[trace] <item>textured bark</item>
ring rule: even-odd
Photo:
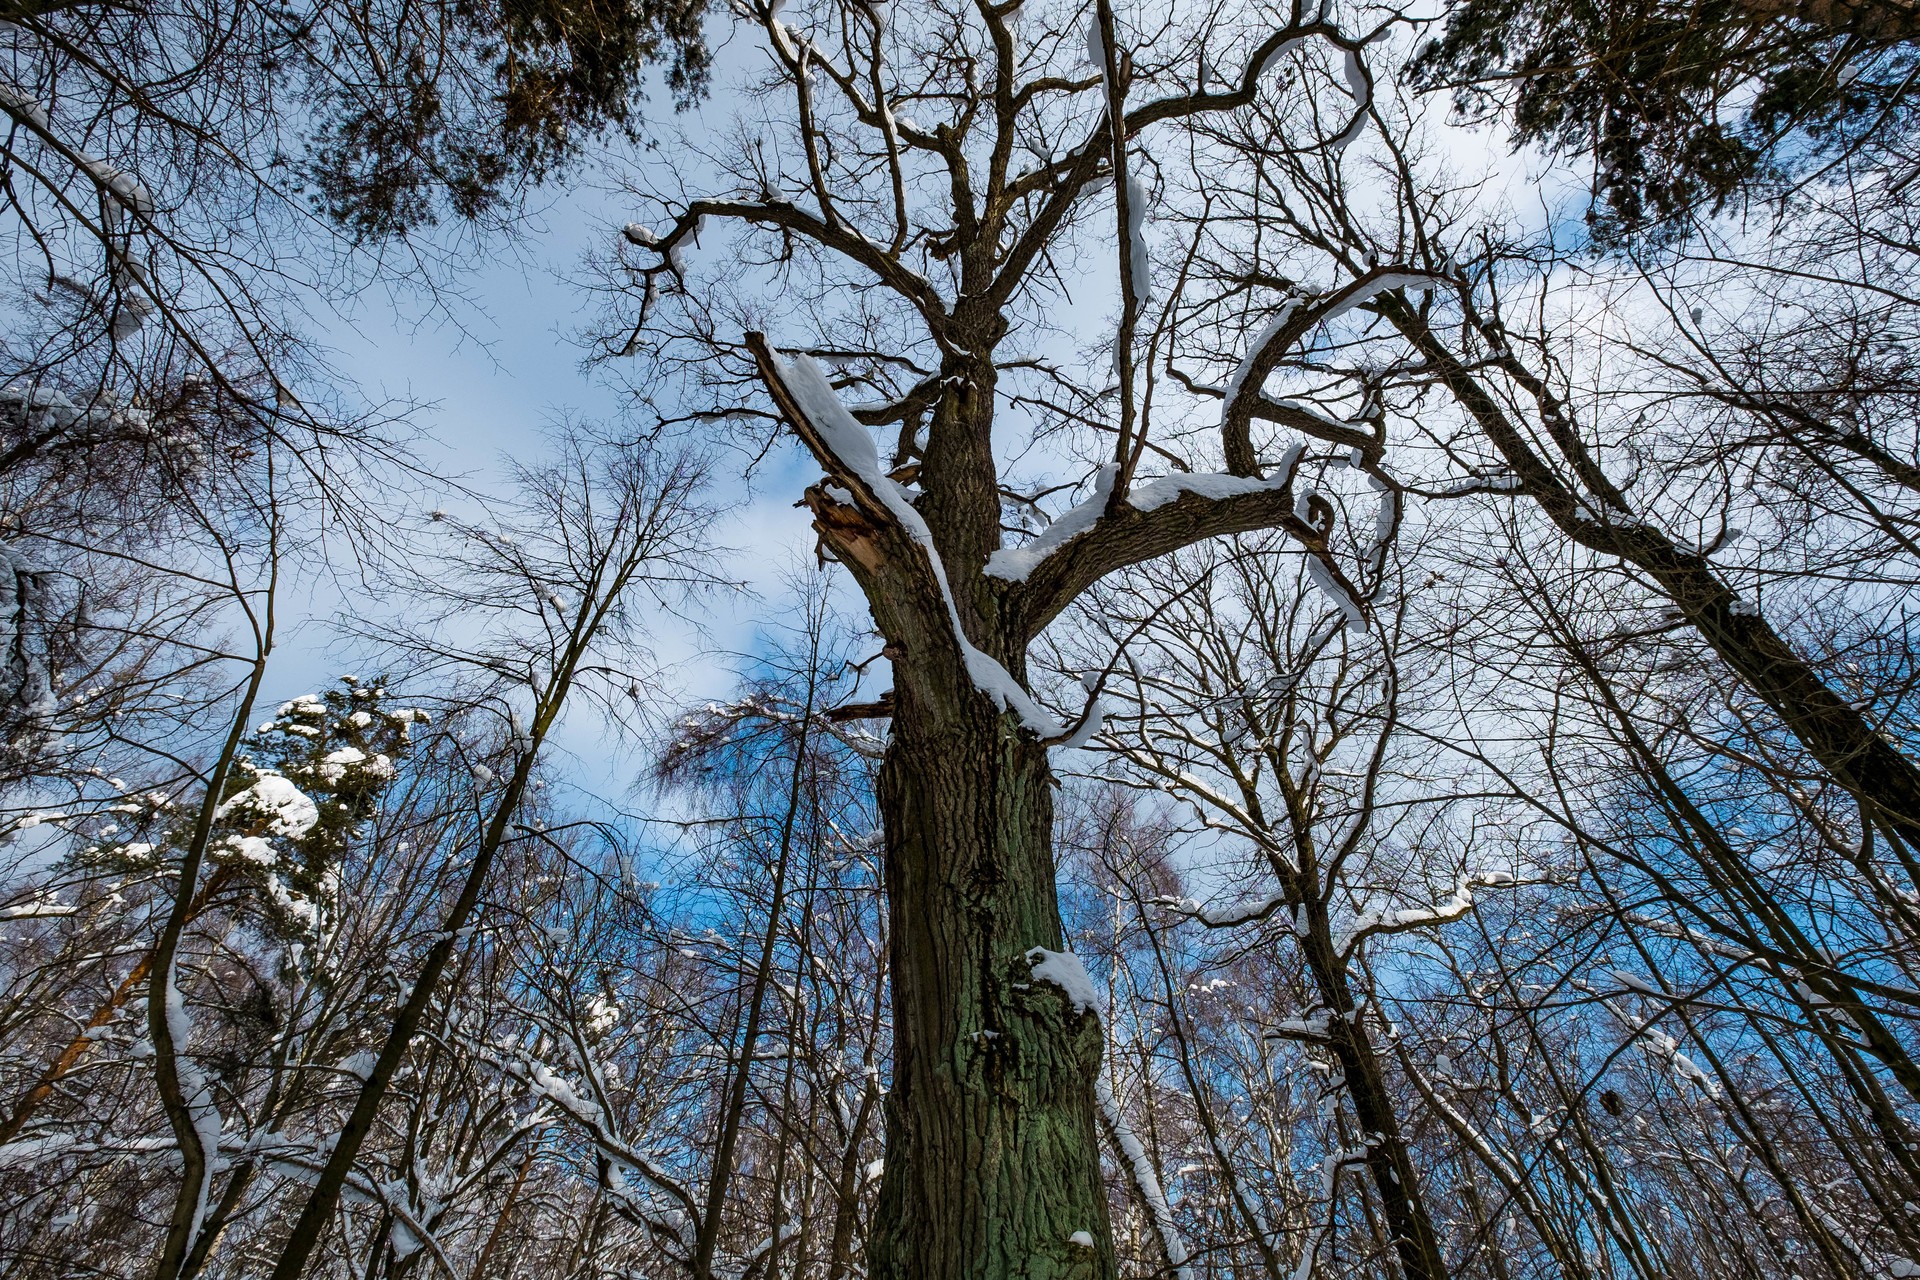
[[[846,473],[790,395],[765,337],[748,335],[773,398],[839,487],[815,485],[805,497],[823,545],[859,581],[895,674],[892,734],[878,784],[885,839],[894,1061],[885,1107],[886,1161],[868,1247],[868,1274],[876,1280],[1110,1280],[1115,1266],[1099,1153],[1094,1090],[1103,1035],[1097,1013],[1077,1011],[1058,988],[1031,981],[1029,951],[1063,949],[1052,854],[1052,781],[1045,744],[972,682],[965,648],[974,646],[1023,680],[1029,630],[981,567],[999,543],[999,504],[991,448],[994,369],[987,358],[965,365],[933,410],[917,508],[938,551],[928,548],[873,497],[865,480]],[[981,346],[990,348],[994,327],[979,321]]]
[[[1094,1084],[1102,1035],[1097,1014],[1077,1012],[1058,988],[1031,981],[1026,953],[1035,947],[1062,949],[1051,845],[1052,797],[1046,750],[971,690],[956,714],[943,713],[909,684],[898,687],[893,741],[880,776],[880,797],[885,821],[895,1048],[893,1083],[886,1101],[887,1156],[870,1250],[870,1274],[878,1280],[962,1280],[1112,1276],[1114,1267],[1106,1198],[1098,1163]],[[1082,1231],[1092,1245],[1071,1242]]]
[[[994,346],[1007,330],[988,291],[960,308],[942,330],[969,353],[949,357],[930,415],[912,519],[877,489],[882,480],[842,460],[786,382],[790,370],[761,333],[746,335],[773,402],[829,475],[805,495],[823,549],[860,583],[893,666],[893,733],[878,784],[885,836],[895,1062],[885,1109],[887,1160],[869,1243],[869,1274],[879,1280],[1113,1277],[1115,1262],[1100,1164],[1095,1086],[1103,1037],[1097,1012],[1076,1008],[1059,988],[1031,981],[1030,951],[1063,949],[1052,858],[1052,784],[1044,741],[973,682],[971,659],[984,655],[1024,682],[1027,644],[1075,596],[1107,573],[1205,539],[1257,528],[1283,528],[1337,575],[1318,533],[1296,517],[1290,472],[1223,497],[1194,492],[1136,509],[1120,495],[1091,528],[1048,557],[1023,583],[989,578],[982,570],[1000,543],[1000,499],[993,454]]]

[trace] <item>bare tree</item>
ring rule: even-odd
[[[1078,963],[1062,951],[1054,889],[1050,749],[1095,721],[1092,707],[1057,716],[1027,686],[1027,647],[1048,621],[1107,574],[1205,539],[1251,529],[1283,528],[1318,556],[1325,535],[1296,510],[1299,451],[1262,458],[1235,423],[1196,438],[1153,426],[1152,381],[1133,361],[1165,328],[1143,309],[1151,288],[1142,145],[1258,101],[1264,76],[1301,46],[1356,55],[1366,40],[1301,7],[1276,25],[1207,10],[1155,33],[1122,27],[1113,13],[1041,15],[1010,6],[897,15],[852,3],[751,11],[772,63],[763,94],[781,103],[772,134],[740,153],[700,157],[726,179],[665,203],[667,227],[628,226],[638,313],[611,351],[686,352],[686,340],[723,361],[715,379],[756,377],[827,476],[806,492],[824,553],[847,568],[867,597],[893,667],[892,734],[879,786],[888,844],[895,1062],[887,1116],[888,1152],[870,1268],[876,1276],[1001,1274],[1040,1266],[1065,1275],[1112,1271],[1093,1099],[1099,1022],[1079,996]],[[848,291],[786,356],[755,332],[735,341],[726,330],[761,313],[749,283],[690,293],[669,319],[656,297],[663,283],[694,286],[686,254],[710,223],[744,226],[740,250],[811,297]],[[1058,264],[1102,233],[1088,224],[1111,211],[1119,228],[1101,254],[1126,263],[1118,337],[1076,374],[1042,358],[1047,307],[1065,295]],[[1017,492],[1000,461],[1036,437],[1019,406],[1089,427],[1075,445],[1084,500],[1025,546],[1003,547],[1003,505]],[[1406,273],[1384,267],[1326,296],[1301,300],[1289,341],[1357,302],[1406,285]],[[1329,588],[1363,606],[1336,564],[1321,559]],[[1284,145],[1322,148],[1334,140],[1305,127]],[[883,397],[849,410],[838,391],[859,388]],[[898,429],[885,456],[868,428]],[[1142,476],[1147,458],[1174,469],[1155,481]]]
[[[1434,131],[1404,87],[1419,28],[1392,10],[1239,10],[741,0],[734,123],[703,120],[635,177],[637,213],[603,264],[616,312],[599,355],[660,421],[639,437],[573,430],[477,517],[379,515],[372,491],[413,466],[402,444],[303,365],[263,229],[340,224],[411,272],[439,212],[486,222],[602,125],[632,125],[647,23],[693,10],[488,7],[283,11],[33,9],[10,28],[6,213],[23,229],[0,399],[0,1076],[0,1255],[9,1273],[446,1280],[845,1280],[857,1276],[1853,1280],[1919,1269],[1920,791],[1913,786],[1916,407],[1904,129],[1866,135],[1765,228],[1726,220],[1600,252],[1559,204],[1537,229]],[[724,700],[692,702],[649,651],[649,623],[715,582],[714,514],[678,435],[756,470],[790,432],[825,475],[804,493],[822,564],[777,600]],[[333,533],[353,534],[356,678],[261,712],[287,592],[338,562]],[[631,758],[646,777],[619,803],[580,785]],[[857,587],[873,627],[837,615],[838,582]],[[330,173],[305,213],[283,175]],[[440,45],[450,76],[385,55]],[[211,218],[262,198],[225,240]],[[127,53],[121,81],[89,49]]]
[[[275,1274],[297,1280],[335,1211],[359,1150],[459,944],[470,935],[492,863],[520,833],[518,812],[534,779],[535,762],[577,686],[611,707],[632,698],[633,675],[605,650],[641,635],[633,595],[648,591],[660,599],[704,585],[703,511],[695,500],[701,474],[691,462],[569,440],[554,465],[522,472],[523,497],[500,531],[476,525],[458,529],[471,578],[415,583],[415,598],[439,598],[456,619],[481,606],[495,614],[497,629],[472,646],[456,636],[417,632],[412,645],[436,667],[484,681],[476,695],[501,720],[503,755],[496,765],[474,761],[475,799],[470,859],[461,885],[401,1002],[275,1267]]]

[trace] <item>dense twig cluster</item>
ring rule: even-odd
[[[21,242],[57,268],[81,229],[95,281],[8,332],[17,378],[0,387],[0,1253],[22,1275],[1615,1279],[1920,1276],[1920,753],[1909,596],[1920,551],[1913,187],[1904,131],[1849,127],[1837,162],[1780,194],[1784,216],[1596,245],[1577,217],[1531,223],[1493,190],[1461,183],[1409,88],[1420,23],[1407,12],[742,0],[728,16],[759,57],[735,100],[751,123],[694,134],[633,175],[648,224],[625,226],[603,267],[612,309],[600,348],[662,411],[643,440],[576,427],[517,466],[502,493],[421,519],[342,479],[406,461],[365,423],[308,410],[256,304],[196,291],[254,270],[179,237],[187,224],[55,108],[2,85]],[[651,625],[717,585],[715,458],[790,433],[822,474],[804,501],[821,567],[721,701],[687,707],[650,649]],[[368,671],[266,711],[289,594],[349,534],[363,572],[348,627]],[[1874,74],[1904,66],[1906,9],[1856,39],[1817,34],[1854,9],[1753,7],[1734,26],[1811,23],[1818,47],[1868,47]],[[624,119],[638,42],[518,161],[523,178],[568,123]],[[574,8],[509,9],[508,47],[586,55]],[[218,164],[214,143],[258,104],[160,147],[149,174]],[[596,798],[582,780],[644,743],[632,805]],[[103,137],[152,105],[103,75]],[[25,14],[20,58],[55,48],[66,10]],[[387,226],[414,196],[326,191]],[[861,591],[869,618],[838,613],[828,573]]]

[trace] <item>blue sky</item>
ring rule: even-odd
[[[424,301],[373,288],[339,314],[312,318],[334,365],[366,400],[415,402],[427,469],[485,490],[498,481],[501,455],[541,450],[543,428],[560,417],[616,419],[623,397],[612,381],[585,371],[576,335],[600,305],[596,297],[569,280],[590,250],[605,245],[635,212],[607,179],[623,164],[645,164],[645,152],[536,193],[534,222],[516,243],[489,246],[477,269],[457,277],[463,296],[438,315]],[[727,512],[715,540],[733,551],[722,570],[748,587],[706,600],[702,629],[666,624],[659,632],[660,657],[671,666],[669,701],[682,704],[725,695],[744,654],[758,648],[757,629],[780,616],[781,575],[812,560],[813,539],[805,512],[791,505],[818,469],[790,440],[777,447],[748,486],[735,469],[717,478],[716,500]],[[325,586],[301,612],[308,618],[283,650],[267,693],[276,699],[311,690],[346,668],[326,623],[349,600]],[[1440,127],[1432,135],[1460,172],[1488,174],[1481,196],[1498,200],[1539,175],[1485,131]],[[714,96],[701,111],[659,120],[661,131],[698,135],[728,119],[738,104],[728,91],[744,66],[764,56],[754,40],[731,41],[722,49]],[[1067,304],[1074,320],[1055,315],[1071,333],[1091,332],[1109,321],[1114,269],[1101,261]],[[580,781],[604,794],[625,790],[625,780],[609,775]],[[424,505],[459,508],[451,484],[444,495],[423,495]],[[595,746],[592,728],[576,725],[567,737]],[[1545,211],[1522,204],[1517,212],[1541,218]],[[701,253],[688,255],[697,274]]]
[[[500,483],[502,456],[538,457],[544,429],[561,418],[617,419],[624,399],[611,381],[584,370],[575,334],[598,304],[567,279],[595,241],[625,220],[616,201],[588,181],[574,190],[540,192],[538,226],[517,245],[501,247],[459,285],[468,298],[438,316],[423,303],[374,288],[336,315],[314,315],[310,320],[329,361],[366,402],[413,402],[425,470],[484,492]],[[759,630],[778,607],[784,573],[812,561],[813,540],[806,513],[791,504],[819,472],[796,445],[786,441],[769,456],[749,486],[736,469],[719,468],[712,497],[725,512],[714,540],[730,550],[719,569],[746,589],[718,592],[702,600],[700,629],[665,620],[655,628],[659,658],[671,668],[667,700],[678,705],[727,695],[743,655],[760,648]],[[354,602],[334,584],[317,582],[307,598],[284,605],[289,624],[267,685],[265,706],[317,688],[356,665],[343,653],[333,621]],[[609,760],[598,724],[572,724],[558,745],[582,761],[580,783],[611,799],[625,790],[637,760],[626,751]],[[421,509],[463,507],[451,482],[442,493],[420,494]]]

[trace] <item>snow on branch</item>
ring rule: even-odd
[[[15,546],[0,543],[0,722],[15,730],[23,722],[54,715],[59,705],[53,686],[58,676],[56,635],[72,626],[80,614],[82,598],[78,590],[61,585],[58,575],[40,568]]]
[[[1264,399],[1263,384],[1289,350],[1315,329],[1336,320],[1385,293],[1401,290],[1428,290],[1445,283],[1444,277],[1402,266],[1380,266],[1308,303],[1290,294],[1261,328],[1222,391],[1221,431],[1229,470],[1237,475],[1252,475],[1257,469],[1249,432],[1250,423],[1257,410],[1275,403]]]
[[[1090,690],[1090,696],[1079,721],[1063,739],[1049,744],[1063,749],[1072,750],[1082,748],[1098,734],[1103,726],[1106,712],[1104,702],[1097,691]]]
[[[1175,1221],[1157,1172],[1147,1151],[1125,1119],[1104,1075],[1095,1080],[1097,1103],[1115,1144],[1124,1158],[1133,1183],[1153,1222],[1175,1280],[1192,1280],[1188,1251]]]
[[[1250,344],[1247,352],[1223,386],[1223,415],[1237,402],[1245,385],[1254,374],[1262,357],[1277,338],[1283,334],[1293,313],[1298,309],[1301,299],[1295,296],[1288,296],[1265,322]],[[1256,390],[1263,379],[1263,375],[1255,381]],[[1296,335],[1288,340],[1289,344],[1299,339]]]
[[[1175,914],[1195,921],[1210,929],[1231,928],[1264,921],[1274,916],[1287,903],[1284,893],[1274,893],[1263,898],[1243,900],[1224,907],[1212,907],[1197,899],[1163,896],[1154,900],[1156,904]],[[1288,932],[1297,932],[1292,916],[1284,916],[1282,921]]]
[[[1357,595],[1333,575],[1325,562],[1318,557],[1309,555],[1306,559],[1306,568],[1316,588],[1341,612],[1346,627],[1356,635],[1365,630],[1365,611]]]
[[[1126,182],[1127,201],[1126,214],[1126,231],[1128,250],[1128,268],[1136,305],[1143,307],[1154,301],[1151,271],[1151,260],[1144,232],[1148,195],[1145,187],[1135,174],[1129,173]]]
[[[1344,53],[1344,75],[1356,105],[1349,123],[1330,145],[1334,152],[1344,151],[1363,131],[1372,102],[1373,90],[1372,79],[1356,49],[1346,49]]]
[[[296,838],[306,835],[320,819],[317,804],[287,778],[274,771],[262,769],[247,787],[223,801],[215,811],[215,820],[235,822],[251,830],[257,828],[268,835]]]
[[[1024,582],[1055,553],[1100,526],[1102,517],[1109,504],[1117,468],[1110,465],[1102,467],[1091,498],[1062,514],[1037,537],[1021,547],[999,550],[989,557],[984,571],[987,576],[1013,582]],[[1125,495],[1126,506],[1143,513],[1152,512],[1190,495],[1216,501],[1266,492],[1283,492],[1291,483],[1305,445],[1291,447],[1269,478],[1262,479],[1224,473],[1175,473],[1138,486]]]
[[[696,1231],[700,1213],[692,1195],[682,1183],[648,1155],[619,1137],[602,1108],[590,1099],[581,1097],[571,1084],[538,1061],[504,1059],[481,1046],[482,1054],[565,1118],[580,1126],[599,1150],[612,1162],[622,1200],[642,1215],[651,1230],[687,1249]],[[641,1197],[624,1184],[623,1169],[639,1173],[650,1185],[671,1198],[672,1204],[662,1206],[652,1197]]]
[[[106,208],[106,230],[112,232],[122,209],[149,218],[156,210],[150,193],[136,177],[114,165],[67,144],[57,136],[48,112],[16,85],[0,80],[0,108],[89,176],[98,188]]]
[[[1435,925],[1450,923],[1464,917],[1474,906],[1474,887],[1516,888],[1520,883],[1510,872],[1488,871],[1462,876],[1448,899],[1430,908],[1366,911],[1357,916],[1349,929],[1334,939],[1336,952],[1344,958],[1350,956],[1361,942],[1375,935],[1400,932]]]
[[[1008,581],[1024,582],[1038,565],[1055,550],[1096,526],[1109,501],[1118,471],[1117,464],[1108,463],[1098,470],[1090,499],[1067,510],[1050,524],[1037,536],[1023,546],[996,551],[987,560],[984,571],[987,576]]]
[[[1327,1207],[1326,1217],[1309,1227],[1310,1234],[1303,1246],[1292,1280],[1309,1280],[1317,1268],[1320,1252],[1336,1226],[1335,1198],[1341,1173],[1348,1167],[1364,1164],[1369,1156],[1371,1143],[1364,1141],[1358,1145],[1337,1147],[1322,1158],[1322,1199]]]
[[[854,500],[868,515],[896,525],[921,550],[945,608],[953,639],[972,684],[1003,710],[1014,712],[1025,729],[1042,738],[1059,738],[1067,732],[1055,716],[1039,704],[998,660],[978,649],[966,634],[943,562],[927,525],[901,486],[883,471],[874,440],[840,400],[817,363],[803,354],[785,360],[761,335],[749,335],[771,388],[777,391],[797,430],[831,477],[845,484]]]
[[[1070,951],[1054,951],[1036,946],[1026,953],[1033,980],[1054,986],[1063,992],[1077,1014],[1093,1013],[1097,1018],[1104,1016],[1104,1000],[1078,956]]]
[[[1641,1022],[1618,1008],[1612,1000],[1600,1001],[1626,1030],[1630,1041],[1639,1045],[1651,1061],[1668,1067],[1679,1084],[1695,1086],[1716,1100],[1721,1094],[1719,1084],[1682,1051],[1679,1041],[1657,1027],[1654,1023],[1677,1001],[1675,996],[1643,982],[1627,984],[1647,997],[1667,1002],[1667,1006]],[[1629,976],[1616,971],[1614,976],[1619,979]]]
[[[16,85],[0,79],[0,110],[76,169],[87,176],[98,193],[101,217],[95,232],[106,247],[110,278],[120,298],[111,325],[115,337],[125,337],[138,330],[159,306],[147,273],[129,255],[128,246],[118,237],[124,217],[150,227],[156,206],[149,191],[134,175],[65,141],[57,133],[47,110]]]
[[[1449,482],[1434,486],[1418,488],[1409,485],[1407,490],[1422,497],[1440,499],[1456,498],[1479,494],[1511,494],[1521,492],[1523,481],[1515,474],[1493,474]]]

